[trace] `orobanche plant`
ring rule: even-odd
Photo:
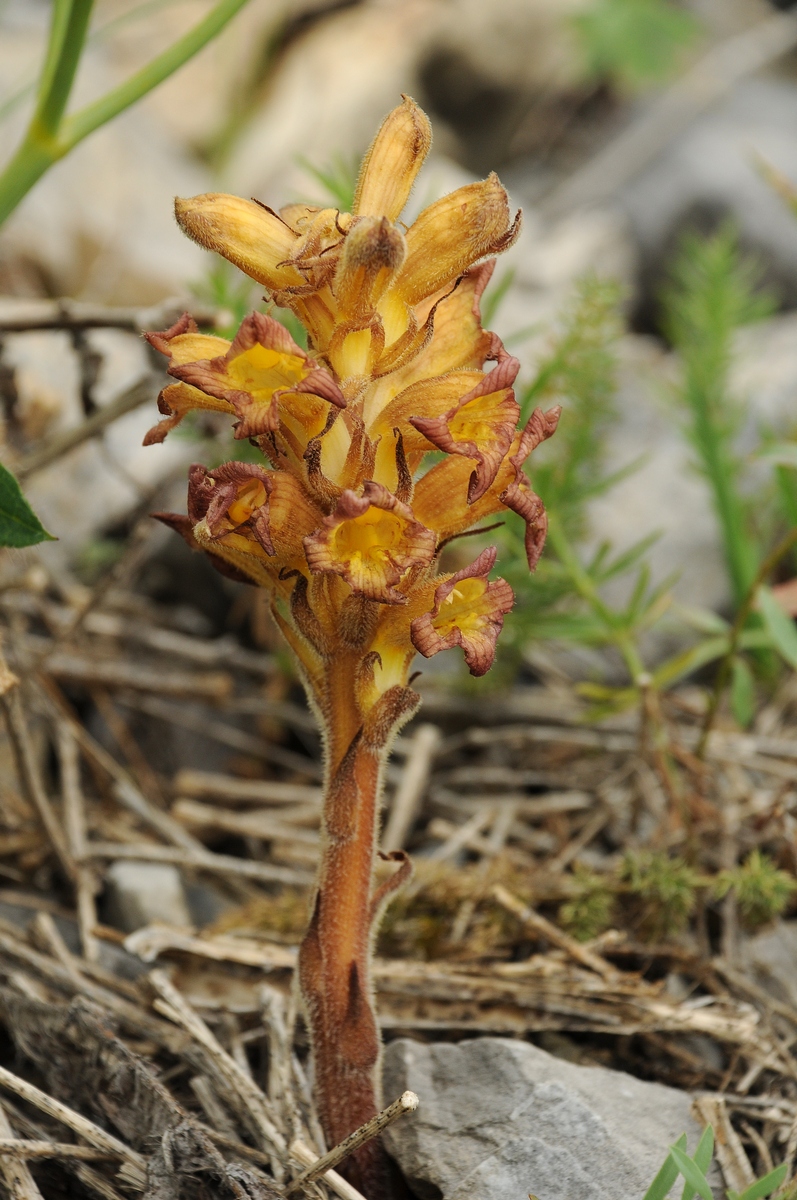
[[[459,646],[474,676],[490,669],[504,616],[514,604],[511,587],[490,575],[497,553],[490,547],[454,575],[438,571],[442,547],[486,518],[510,508],[525,518],[528,567],[536,566],[546,535],[545,511],[523,471],[529,452],[554,432],[560,410],[535,411],[521,432],[513,385],[519,365],[495,335],[482,329],[478,303],[494,267],[489,257],[513,245],[520,227],[497,176],[467,185],[429,206],[408,229],[399,219],[432,140],[428,119],[409,97],[386,118],[362,164],[351,214],[297,203],[275,212],[256,202],[216,193],[176,202],[177,222],[192,239],[224,256],[265,287],[274,303],[295,313],[308,333],[307,353],[273,317],[255,312],[244,320],[233,342],[200,333],[189,316],[149,340],[168,357],[172,382],[158,400],[164,418],[147,437],[160,442],[190,409],[213,409],[236,418],[235,437],[255,441],[265,465],[232,461],[210,471],[197,464],[189,470],[188,515],[158,514],[226,573],[269,590],[276,620],[295,657],[323,733],[326,770],[322,854],[312,914],[299,956],[299,980],[313,1045],[316,1095],[327,1139],[335,1144],[378,1110],[380,1045],[369,972],[371,947],[382,909],[412,869],[403,851],[388,856],[396,865],[393,875],[376,888],[374,874],[381,779],[391,740],[421,702],[408,680],[412,658]],[[389,1195],[380,1145],[371,1141],[350,1162],[349,1177],[372,1197]]]

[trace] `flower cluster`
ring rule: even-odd
[[[469,184],[428,207],[408,229],[398,221],[431,141],[428,120],[407,97],[383,122],[363,165],[351,214],[296,203],[276,213],[255,202],[216,193],[176,202],[177,219],[187,235],[224,256],[266,287],[275,304],[293,310],[308,331],[309,353],[301,349],[278,321],[257,312],[246,318],[233,342],[200,333],[189,317],[149,340],[170,359],[171,383],[158,398],[163,419],[147,437],[160,442],[190,409],[210,409],[234,416],[236,438],[255,439],[271,469],[233,462],[211,471],[191,470],[187,518],[168,517],[192,543],[274,595],[279,620],[315,691],[322,689],[323,664],[344,645],[362,653],[360,702],[366,710],[392,686],[403,684],[415,650],[426,656],[459,644],[472,674],[488,671],[504,616],[514,601],[504,580],[488,581],[496,551],[484,551],[471,566],[451,577],[438,575],[438,552],[446,542],[507,507],[526,521],[528,565],[534,568],[545,538],[545,513],[522,468],[529,453],[554,431],[558,413],[536,411],[524,431],[517,432],[519,409],[512,388],[520,364],[480,322],[479,301],[495,264],[484,259],[511,246],[520,228],[497,177]],[[435,449],[446,457],[423,473],[423,457]]]

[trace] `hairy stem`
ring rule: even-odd
[[[323,819],[323,848],[312,918],[299,953],[299,981],[308,1019],[314,1055],[316,1099],[328,1144],[337,1144],[376,1114],[382,1104],[379,1071],[381,1044],[373,1000],[370,968],[372,938],[383,899],[405,873],[401,870],[375,894],[372,887],[382,773],[393,722],[373,734],[364,726],[355,700],[353,669],[337,655],[327,678],[327,775]],[[391,1196],[388,1160],[377,1138],[357,1150],[342,1171],[356,1187],[375,1199]]]

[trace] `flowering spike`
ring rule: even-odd
[[[337,1144],[379,1108],[379,1040],[370,979],[370,953],[382,908],[410,872],[405,858],[389,882],[375,889],[373,875],[381,780],[390,742],[421,701],[409,684],[412,658],[459,646],[473,675],[488,671],[513,591],[503,579],[489,580],[497,551],[485,550],[472,565],[451,575],[439,575],[439,555],[445,543],[493,515],[515,510],[525,519],[528,565],[535,567],[545,536],[545,513],[524,472],[526,457],[555,429],[558,411],[536,412],[521,433],[513,388],[519,364],[481,323],[480,301],[498,254],[512,244],[520,228],[496,175],[458,190],[424,210],[408,229],[397,222],[430,144],[429,122],[407,96],[382,124],[361,168],[352,214],[300,203],[277,213],[248,200],[216,194],[176,201],[177,221],[195,241],[222,254],[267,288],[271,302],[291,310],[308,331],[308,352],[270,315],[247,316],[232,342],[201,333],[188,315],[149,341],[169,358],[170,383],[158,400],[163,419],[146,440],[159,442],[193,407],[229,414],[238,439],[248,438],[263,452],[263,465],[238,462],[189,469],[188,515],[158,514],[221,571],[264,588],[323,728],[326,777],[321,860],[313,914],[299,954],[299,979],[313,1047],[316,1097],[328,1143]],[[383,1152],[377,1138],[356,1151],[342,1170],[369,1200],[393,1200]],[[428,454],[442,449],[444,459],[429,466]]]

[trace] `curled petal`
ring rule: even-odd
[[[211,471],[196,463],[189,469],[188,513],[193,525],[204,522],[208,538],[218,540],[230,532],[246,530],[268,555],[275,554],[269,526],[269,499],[273,486],[273,474],[254,464],[238,462],[229,462]]]
[[[356,189],[353,210],[356,215],[386,216],[392,222],[398,218],[408,199],[416,177],[431,146],[431,128],[428,118],[410,97],[404,95],[403,103],[387,115],[362,163]]]
[[[224,194],[212,193],[175,201],[175,215],[178,223],[185,233],[199,244],[222,255],[252,278],[272,290],[301,287],[305,281],[299,270],[288,262],[297,245],[297,236],[282,219],[270,210],[252,201]]]
[[[468,490],[468,502],[472,503],[483,496],[495,479],[500,465],[512,445],[520,410],[511,388],[519,369],[519,361],[504,352],[501,346],[502,355],[496,368],[488,374],[449,411],[441,416],[410,418],[410,424],[441,450],[476,460],[477,465],[470,479]]]
[[[419,523],[408,506],[400,501],[382,485],[368,481],[361,496],[348,489],[344,490],[333,514],[327,517],[312,535],[304,539],[305,556],[312,572],[339,574],[351,587],[354,592],[372,600],[388,604],[405,604],[407,597],[395,588],[405,573],[414,567],[425,567],[432,561],[436,542],[434,533]]]
[[[156,349],[176,364],[187,362],[197,359],[214,357],[226,353],[230,345],[228,340],[214,335],[200,334],[193,318],[186,311],[175,324],[165,331],[144,333],[146,340]]]
[[[223,356],[173,365],[169,369],[171,374],[207,394],[227,402],[239,417],[235,435],[239,439],[274,431],[279,427],[279,396],[287,391],[315,393],[340,406],[346,404],[339,388],[330,374],[314,364],[281,324],[269,316],[254,313],[244,320],[233,342]]]
[[[494,564],[497,552],[493,546],[482,552],[475,561],[440,584],[435,591],[433,609],[414,619],[411,625],[411,638],[417,650],[427,658],[447,649],[460,645],[471,674],[481,677],[492,666],[497,638],[501,631],[505,614],[511,610],[514,600],[512,589],[504,579],[488,582],[488,575]]]
[[[395,287],[409,304],[417,304],[455,279],[481,258],[501,252],[513,244],[520,231],[520,213],[511,221],[506,191],[493,172],[486,180],[463,186],[425,209],[407,231],[407,259]]]
[[[144,445],[162,443],[169,432],[178,425],[187,413],[192,410],[200,410],[217,411],[233,415],[235,410],[229,402],[208,395],[196,388],[182,382],[167,386],[158,396],[158,408],[165,418],[148,431],[143,440]]]
[[[321,514],[308,498],[300,483],[289,473],[282,471],[266,471],[258,465],[232,461],[210,471],[197,463],[189,469],[188,515],[195,536],[206,549],[221,544],[262,560],[266,556],[275,559],[274,569],[303,564],[302,537],[317,527]]]
[[[517,452],[507,460],[514,471],[514,479],[500,495],[501,502],[522,517],[526,524],[525,545],[529,570],[534,571],[542,553],[547,533],[547,517],[542,501],[533,491],[523,468],[526,459],[533,450],[555,432],[562,407],[557,406],[545,413],[539,408],[534,410],[521,436]]]

